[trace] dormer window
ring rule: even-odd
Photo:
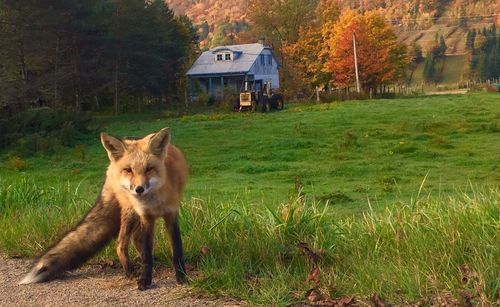
[[[229,61],[233,60],[233,57],[231,52],[218,52],[216,55],[216,61]]]

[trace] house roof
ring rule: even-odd
[[[264,49],[269,48],[259,43],[255,43],[253,44],[248,44],[224,46],[217,47],[204,52],[200,56],[194,63],[187,73],[187,75],[195,75],[226,74],[247,73],[251,68],[257,58]],[[215,61],[214,56],[218,51],[223,51],[226,50],[232,51],[236,55],[234,60],[230,61]]]

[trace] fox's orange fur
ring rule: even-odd
[[[178,212],[183,189],[186,183],[188,175],[187,163],[181,151],[170,143],[170,129],[164,128],[158,132],[148,135],[141,139],[134,140],[126,139],[121,141],[102,132],[101,140],[110,160],[102,190],[94,206],[80,223],[38,259],[33,268],[21,282],[23,284],[49,280],[63,271],[79,266],[99,250],[114,236],[118,234],[117,247],[117,254],[127,276],[131,277],[135,273],[128,255],[129,242],[132,241],[142,260],[141,270],[137,275],[138,289],[143,290],[150,287],[152,279],[152,251],[155,221],[159,218],[163,218],[166,224],[170,240],[176,277],[179,282],[185,281],[185,274],[182,244],[178,222]]]

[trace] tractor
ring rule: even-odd
[[[279,93],[273,93],[272,85],[271,82],[262,82],[262,80],[255,81],[251,83],[245,79],[240,90],[239,99],[234,103],[233,108],[234,111],[240,111],[246,110],[268,112],[274,109],[277,110],[282,110],[284,107],[284,102],[283,95]]]

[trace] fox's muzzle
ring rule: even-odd
[[[154,178],[150,178],[149,180],[145,182],[138,185],[134,185],[131,183],[129,187],[129,191],[133,194],[137,196],[142,196],[146,194],[158,184],[158,180]]]
[[[129,189],[133,194],[138,195],[138,196],[143,195],[150,191],[150,186],[149,182],[145,182],[145,183],[139,185],[133,186],[135,185],[131,184]]]
[[[140,195],[141,194],[146,190],[141,186],[137,186],[135,189],[135,192]]]

